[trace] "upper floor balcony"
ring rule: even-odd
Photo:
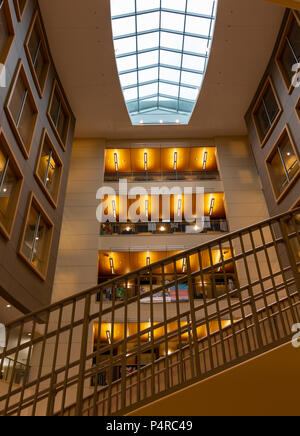
[[[191,147],[187,148],[159,148],[123,149],[106,149],[105,158],[105,171],[104,182],[116,182],[122,179],[127,179],[128,182],[150,181],[160,182],[178,180],[176,181],[211,180],[219,180],[219,174],[215,147]]]

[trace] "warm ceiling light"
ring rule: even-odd
[[[149,256],[148,256],[146,260],[146,265],[149,266],[150,266],[151,260]]]
[[[178,152],[174,152],[174,170],[177,170],[178,160]]]
[[[3,192],[6,193],[7,191],[6,187],[5,189],[4,187]]]
[[[114,199],[112,202],[113,216],[115,219],[117,215],[116,210],[116,202]]]
[[[126,231],[129,232],[131,231],[131,227],[127,226],[129,227],[126,227]]]
[[[144,168],[146,172],[148,169],[148,154],[146,153],[144,153]]]
[[[177,119],[176,122],[176,124],[180,124],[180,120]]]
[[[209,215],[212,216],[214,210],[215,202],[215,198],[212,198],[211,202]]]
[[[167,229],[163,226],[161,226],[160,229],[161,232],[165,232],[166,230]]]
[[[8,304],[7,306],[6,304],[6,308],[9,309],[12,307],[12,306]]]
[[[179,218],[180,217],[182,209],[182,199],[179,199],[178,202],[178,208],[177,212]]]
[[[145,202],[145,217],[148,218],[149,216],[149,202],[147,199]]]
[[[144,122],[143,120],[140,120],[140,123],[141,125],[145,123]]]
[[[109,344],[113,343],[112,342],[111,339],[111,334],[109,330],[107,330],[106,333],[107,339]]]
[[[199,229],[198,225],[195,225],[194,228],[195,231],[199,231]]]
[[[110,266],[112,274],[114,274],[114,262],[113,258],[111,258],[109,259],[110,265]]]
[[[119,169],[118,162],[118,157],[117,153],[114,153],[114,160],[115,166],[115,170],[117,173]]]
[[[163,124],[163,120],[158,121],[161,123],[159,124]]]
[[[208,157],[208,152],[205,152],[204,155],[203,166],[203,170],[206,170],[207,163]]]

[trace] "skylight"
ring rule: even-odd
[[[217,7],[217,0],[111,0],[111,9],[113,36],[117,66],[121,85],[129,114],[133,125],[188,124],[191,117],[201,89],[208,62],[214,31]]]

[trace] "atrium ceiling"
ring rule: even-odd
[[[219,0],[214,39],[202,89],[189,125],[165,125],[151,126],[143,125],[133,126],[128,113],[121,89],[116,63],[112,33],[110,0],[39,0],[40,5],[52,53],[57,69],[77,120],[76,137],[118,139],[135,139],[200,138],[231,135],[246,135],[244,117],[268,63],[276,40],[284,13],[284,8],[261,0]]]

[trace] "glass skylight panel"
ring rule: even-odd
[[[188,124],[197,101],[206,71],[215,25],[217,6],[217,0],[111,0],[112,28],[117,66],[120,78],[120,82],[129,114],[133,125],[150,124]]]

